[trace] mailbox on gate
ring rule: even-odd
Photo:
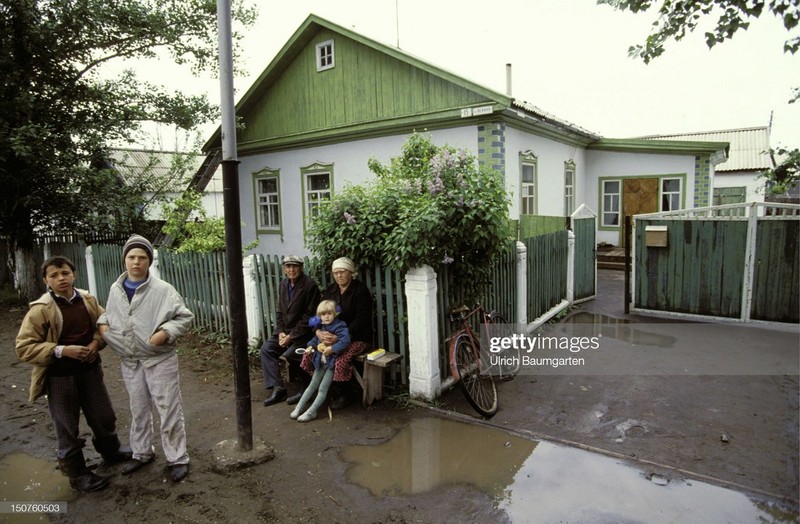
[[[667,225],[647,225],[645,229],[645,243],[647,247],[667,247]]]

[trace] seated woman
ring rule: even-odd
[[[349,328],[350,344],[336,359],[334,368],[331,409],[341,409],[350,402],[345,386],[352,378],[352,359],[364,352],[372,349],[374,336],[373,329],[373,301],[371,293],[364,283],[355,278],[355,264],[346,256],[334,261],[331,268],[334,280],[322,293],[322,300],[334,300],[340,309],[338,318],[345,322]],[[331,345],[338,341],[335,334],[317,329],[316,334],[320,342]],[[310,374],[313,374],[314,370],[310,355],[305,354],[300,366]]]

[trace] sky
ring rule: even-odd
[[[768,125],[772,119],[771,146],[800,147],[800,101],[789,105],[793,87],[800,87],[800,55],[785,54],[782,47],[789,34],[771,13],[764,14],[743,32],[709,50],[705,44],[701,28],[679,42],[669,41],[665,53],[647,65],[627,55],[628,46],[643,42],[657,16],[655,12],[633,14],[596,4],[595,0],[501,0],[494,2],[471,0],[296,0],[292,1],[258,0],[259,19],[246,33],[242,46],[243,59],[237,66],[248,74],[234,79],[236,101],[243,95],[301,24],[311,13],[385,44],[399,47],[411,55],[496,91],[506,92],[506,63],[512,64],[512,95],[558,117],[607,138],[625,138],[648,135],[699,132]],[[134,64],[141,77],[190,93],[206,92],[213,103],[219,101],[219,80],[208,77],[195,78],[175,65],[166,76],[164,64]],[[147,147],[182,148],[171,132],[162,128]],[[214,122],[200,129],[203,142],[220,124]]]

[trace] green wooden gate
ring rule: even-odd
[[[573,302],[578,302],[594,298],[596,294],[596,214],[583,204],[571,217],[571,227],[575,237],[573,297]]]
[[[755,203],[735,204],[635,216],[633,295],[633,311],[655,311],[717,317],[744,321],[755,320],[800,323],[800,205]]]

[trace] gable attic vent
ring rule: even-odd
[[[318,72],[333,68],[335,64],[334,59],[334,40],[328,40],[323,42],[316,44],[316,68]]]

